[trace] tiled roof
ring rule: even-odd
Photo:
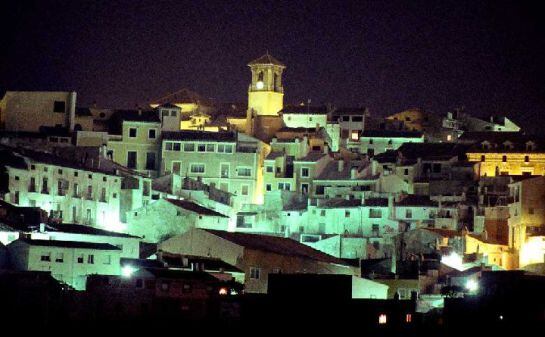
[[[299,105],[294,105],[290,106],[287,106],[283,108],[280,112],[282,114],[324,114],[324,115],[328,113],[328,108],[325,106],[311,106],[307,105],[305,106]]]
[[[361,137],[394,138],[420,138],[423,136],[422,133],[414,131],[409,131],[387,130],[366,130],[361,134],[360,138]]]
[[[87,242],[67,241],[45,240],[20,239],[13,242],[21,241],[27,243],[28,245],[35,246],[59,247],[66,248],[92,249],[101,250],[119,250],[121,249],[111,244],[103,243],[91,243]]]
[[[201,103],[205,105],[209,105],[211,103],[207,100],[197,93],[187,88],[182,89],[177,91],[173,93],[169,94],[157,99],[151,101],[151,104],[157,104],[161,105],[166,103],[177,104],[197,104]]]
[[[308,246],[288,238],[265,235],[240,233],[212,230],[205,230],[209,233],[249,249],[263,251],[281,255],[290,256],[313,260],[317,261],[342,265],[347,265],[344,261],[314,249]]]
[[[398,206],[407,207],[415,206],[416,207],[424,206],[431,207],[437,207],[438,203],[432,200],[430,200],[429,196],[421,195],[416,195],[412,194],[406,196],[398,202],[394,203]]]
[[[285,65],[281,62],[269,54],[267,53],[262,56],[248,63],[248,66],[265,64],[265,65],[269,64],[276,65],[284,67]]]
[[[193,202],[186,200],[170,199],[166,199],[167,201],[176,206],[184,209],[201,215],[212,216],[222,217],[227,218],[227,216],[207,208],[199,205]]]
[[[366,206],[383,207],[387,207],[388,205],[388,199],[386,198],[370,198],[368,199],[364,199],[363,204]]]
[[[284,156],[285,153],[281,151],[273,151],[269,153],[265,159],[266,160],[275,160],[277,158]]]
[[[319,151],[310,151],[307,155],[301,158],[293,160],[296,162],[315,162],[324,157],[329,155],[323,153]]]
[[[94,227],[76,224],[72,224],[62,223],[63,224],[53,225],[53,231],[63,232],[75,234],[83,234],[105,236],[117,237],[132,238],[139,238],[139,237],[123,233],[114,232],[101,229]]]
[[[362,205],[362,201],[359,199],[345,200],[347,199],[327,199],[321,204],[320,208],[350,208],[359,207]]]
[[[203,141],[220,142],[237,142],[237,136],[236,132],[230,132],[222,131],[218,132],[200,131],[167,131],[162,133],[163,139],[166,140],[192,141],[197,140]]]
[[[461,156],[465,154],[467,147],[466,145],[453,143],[404,143],[397,151],[402,154],[403,159],[416,159],[420,158],[424,160],[445,160],[457,156]]]
[[[320,174],[315,180],[353,180],[351,177],[351,168],[360,168],[363,163],[358,161],[349,162],[345,162],[343,168],[340,172],[338,168],[339,164],[339,161],[332,161],[328,163]]]

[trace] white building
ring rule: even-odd
[[[371,157],[377,154],[383,153],[389,150],[397,150],[402,145],[406,143],[424,143],[424,136],[421,132],[386,130],[366,130],[359,134],[353,133],[346,141],[346,146],[350,151],[366,154]]]
[[[142,208],[129,212],[128,217],[128,232],[132,234],[140,236],[147,242],[159,242],[169,237],[183,233],[192,228],[196,228],[222,230],[234,230],[234,218],[231,219],[227,216],[202,206],[194,202],[188,200],[166,199],[160,199]]]
[[[78,290],[85,290],[87,276],[92,274],[107,275],[120,275],[120,256],[121,250],[113,245],[102,243],[93,243],[68,241],[18,239],[7,246],[12,266],[17,270],[24,271],[49,271],[54,278],[71,286]]]

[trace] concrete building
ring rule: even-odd
[[[263,203],[262,180],[262,165],[265,154],[268,150],[268,146],[256,139],[236,132],[179,131],[181,132],[163,132],[161,174],[174,174],[199,180],[207,184],[234,195],[234,208],[240,208],[242,204]]]
[[[107,275],[120,275],[120,249],[110,244],[67,241],[43,240],[19,239],[7,245],[12,266],[17,270],[22,271],[46,271],[50,272],[54,278],[71,286],[78,290],[85,290],[87,276],[92,274]]]
[[[157,175],[161,158],[160,156],[161,140],[161,127],[164,119],[172,117],[163,117],[162,113],[170,113],[170,109],[158,108],[159,110],[150,111],[132,110],[119,110],[115,111],[110,120],[109,139],[107,145],[109,155],[112,160],[135,171],[154,177]],[[174,113],[178,113],[176,109],[171,109]]]
[[[381,130],[366,130],[358,134],[354,134],[346,140],[346,148],[351,151],[366,154],[370,157],[373,157],[374,155],[383,153],[389,150],[397,150],[402,145],[406,143],[424,143],[424,138],[423,134],[419,132],[409,131]]]
[[[32,91],[7,91],[0,103],[0,128],[11,131],[22,131],[39,132],[41,127],[58,127],[71,131],[84,129],[82,124],[76,122],[76,92],[54,92]]]
[[[151,180],[137,175],[133,172],[104,158],[90,159],[84,162],[76,158],[68,159],[53,154],[29,150],[2,148],[0,161],[5,169],[3,192],[2,199],[18,206],[38,207],[49,213],[49,220],[55,222],[68,222],[100,227],[109,230],[124,231],[125,213],[130,210],[141,207],[151,199]]]
[[[313,249],[288,238],[252,234],[234,233],[220,231],[193,229],[180,236],[174,237],[159,244],[158,250],[175,254],[215,257],[237,267],[245,272],[245,292],[250,293],[266,293],[268,276],[271,273],[307,273],[356,275],[354,268],[348,265],[343,261]]]

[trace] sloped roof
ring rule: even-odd
[[[419,138],[423,136],[422,132],[412,131],[389,130],[364,130],[360,137],[366,137],[389,138]]]
[[[299,105],[288,105],[290,106],[286,106],[278,113],[285,114],[324,114],[324,115],[328,113],[328,108],[325,106],[321,106]]]
[[[140,237],[122,233],[114,232],[101,229],[94,227],[76,224],[71,224],[64,223],[52,226],[53,231],[63,232],[77,234],[81,234],[94,235],[115,237],[134,238],[138,238]]]
[[[150,102],[152,104],[157,104],[162,105],[167,103],[176,104],[199,104],[210,105],[209,100],[205,99],[199,94],[187,88],[183,88],[173,93],[168,94],[162,97],[155,99]]]
[[[227,216],[217,212],[205,207],[199,205],[191,201],[187,200],[170,199],[166,199],[168,202],[176,206],[195,213],[200,214],[198,215],[214,216],[227,218]]]
[[[288,238],[265,235],[241,233],[213,230],[205,229],[209,233],[249,249],[263,251],[286,256],[290,256],[313,260],[321,262],[332,263],[342,265],[347,265],[344,261],[314,249],[308,246]]]
[[[162,133],[163,140],[168,140],[190,141],[194,140],[207,141],[220,142],[237,142],[237,132],[225,131],[216,132],[204,131],[166,131]]]
[[[22,241],[33,246],[42,246],[53,247],[72,248],[89,249],[104,250],[119,250],[121,249],[111,244],[103,243],[94,243],[86,242],[68,241],[46,240],[19,239],[13,242]]]
[[[429,196],[421,195],[415,195],[411,194],[406,196],[401,200],[400,201],[395,203],[398,206],[402,206],[409,207],[414,206],[418,207],[420,206],[437,207],[438,203],[432,200],[430,200]]]
[[[248,63],[248,66],[257,65],[270,65],[268,64],[284,67],[286,66],[281,62],[272,56],[268,53],[267,53],[262,56]]]

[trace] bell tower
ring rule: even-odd
[[[278,116],[278,112],[283,108],[283,94],[282,75],[285,65],[267,53],[266,54],[248,64],[251,70],[252,76],[251,82],[248,93],[248,113],[249,117],[254,116]]]

